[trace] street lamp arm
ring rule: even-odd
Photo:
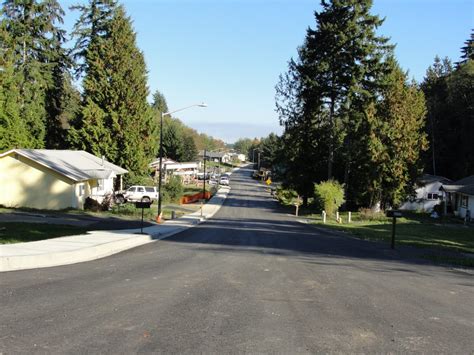
[[[159,165],[158,198],[158,212],[156,220],[159,224],[162,220],[161,216],[162,212],[162,190],[161,186],[162,186],[163,167],[162,163],[163,157],[163,118],[165,115],[169,115],[193,107],[208,107],[204,102],[199,104],[195,104],[184,107],[177,110],[171,111],[166,113],[162,112],[160,116],[160,137],[159,160]]]
[[[207,107],[207,104],[203,103],[198,103],[200,104],[195,104],[184,107],[173,111],[162,113],[163,116],[170,115],[174,113],[182,111],[192,107]]]

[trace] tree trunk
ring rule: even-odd
[[[329,123],[330,127],[329,143],[328,147],[329,149],[328,156],[328,180],[331,180],[333,177],[333,171],[334,149],[334,116],[335,104],[335,100],[333,97],[331,98],[330,107]]]

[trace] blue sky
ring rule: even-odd
[[[272,132],[281,133],[277,115],[274,110],[274,87],[278,80],[279,74],[286,71],[288,59],[296,56],[296,48],[303,43],[306,29],[315,25],[313,11],[320,9],[318,0],[122,0],[133,21],[139,47],[144,53],[149,73],[149,85],[151,93],[158,89],[166,96],[170,111],[203,101],[208,104],[208,108],[193,108],[176,114],[185,124],[227,142],[233,142],[240,137],[263,137]],[[379,33],[391,38],[391,42],[397,45],[395,51],[400,64],[416,81],[421,81],[428,66],[432,64],[435,55],[446,56],[455,61],[459,58],[460,49],[474,27],[474,0],[375,0],[372,12],[386,19]],[[76,16],[67,11],[66,26],[69,30]],[[62,1],[63,8],[67,8],[72,2]]]

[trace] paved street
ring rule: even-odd
[[[0,353],[124,353],[151,352],[182,353],[227,353],[242,352],[257,353],[374,352],[472,353],[474,349],[474,274],[464,271],[420,262],[408,257],[409,253],[392,252],[387,246],[329,234],[302,223],[279,208],[262,186],[250,179],[250,171],[244,169],[232,174],[231,191],[224,205],[212,220],[169,238],[96,261],[46,269],[0,273]]]

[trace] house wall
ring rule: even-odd
[[[92,198],[96,200],[101,204],[103,200],[105,195],[110,194],[114,192],[114,180],[112,176],[111,178],[107,179],[101,179],[103,183],[102,187],[99,186],[99,179],[93,179],[88,181],[88,188],[89,193],[85,196],[89,196]]]
[[[465,195],[463,194],[459,194],[459,202],[458,213],[459,217],[464,218],[465,218],[466,214],[466,211],[469,210],[471,219],[474,219],[474,196]],[[464,196],[468,198],[468,203],[467,207],[465,207],[461,206],[461,200],[462,196]]]
[[[81,182],[76,184],[75,183],[74,190],[73,207],[79,209],[83,209],[86,197],[90,195],[90,187],[88,183],[89,182]]]
[[[433,194],[435,193],[444,198],[444,192],[440,191],[439,190],[442,185],[442,182],[434,182],[421,187],[416,189],[416,197],[414,201],[407,201],[399,208],[402,210],[425,211],[432,211],[434,207],[442,201],[441,199],[431,200],[428,199],[428,193]]]
[[[76,187],[73,181],[35,162],[18,155],[13,154],[0,158],[0,204],[9,207],[26,207],[40,209],[62,209],[70,207],[76,207],[78,204],[75,191]]]

